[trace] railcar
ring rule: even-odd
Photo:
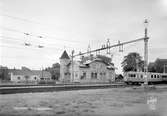
[[[141,84],[145,82],[146,81],[145,74],[144,72],[133,72],[132,71],[124,73],[124,82],[128,84]],[[148,72],[147,74],[147,78],[148,84],[161,83],[166,83],[167,81],[167,73],[154,73]]]
[[[162,74],[161,77],[162,77],[162,81],[163,83],[167,83],[167,74]]]

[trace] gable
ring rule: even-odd
[[[106,64],[102,62],[95,61],[91,63],[90,62],[89,66],[91,69],[96,70],[102,70],[106,69],[107,64],[106,66]]]
[[[60,59],[70,59],[70,58],[67,53],[66,50],[65,50],[61,56]]]

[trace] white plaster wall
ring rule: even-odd
[[[60,59],[60,81],[69,81],[70,80],[69,77],[71,75],[65,75],[65,73],[69,73],[69,68],[68,70],[67,64],[71,61],[68,59]]]
[[[101,62],[92,62],[89,66],[89,68],[79,68],[79,62],[75,62],[75,60],[73,64],[74,79],[73,81],[76,82],[93,82],[91,81],[100,82],[108,82],[115,79],[115,71],[113,70],[108,70],[106,64],[105,64]],[[72,65],[69,66],[69,69],[66,65],[68,61],[63,60],[61,61],[60,70],[61,80],[66,80],[64,79],[71,81],[72,81],[72,70]],[[97,73],[97,79],[91,79],[91,74],[92,72]],[[80,79],[83,74],[83,72],[86,72],[86,79],[82,79],[82,80]],[[69,75],[65,76],[64,73],[67,72],[71,73],[71,75]],[[103,75],[99,74],[102,73]],[[104,74],[105,72],[105,76]]]
[[[94,62],[90,64],[90,68],[80,68],[80,74],[81,76],[83,72],[86,72],[86,79],[80,80],[82,82],[87,82],[85,81],[90,82],[109,82],[109,80],[114,80],[115,78],[115,71],[113,70],[108,70],[105,64],[101,62]],[[91,79],[91,74],[92,72],[97,73],[97,79]],[[105,73],[105,75],[101,75],[100,73],[104,73],[103,74]]]
[[[28,78],[28,80],[26,80],[25,75],[13,75],[13,74],[12,72],[10,77],[12,82],[20,82],[31,81],[29,82],[33,81],[37,81],[40,80],[40,76],[38,75],[33,75]],[[37,79],[35,80],[34,77],[37,77]],[[20,77],[20,79],[17,78]]]
[[[31,75],[29,79],[27,80],[30,81],[39,81],[40,80],[40,76],[38,75]],[[36,80],[34,79],[36,76],[37,79]]]
[[[14,82],[18,82],[25,81],[25,79],[23,75],[13,75],[13,74],[12,72],[10,79],[11,77],[11,81]],[[17,78],[20,77],[20,80]]]

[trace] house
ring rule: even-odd
[[[60,81],[65,82],[110,82],[115,81],[115,70],[116,68],[112,62],[106,62],[106,61],[103,57],[95,56],[91,55],[84,58],[84,57],[79,61],[73,61],[73,63],[65,50],[60,58]]]
[[[156,62],[150,62],[148,66],[148,68],[149,72],[153,72],[162,73],[167,73],[167,59],[162,59],[158,58],[154,61]]]
[[[51,80],[51,75],[50,73],[46,71],[36,70],[31,70],[25,67],[22,67],[22,69],[9,69],[10,79],[12,82],[35,82],[43,80]]]

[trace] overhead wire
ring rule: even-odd
[[[0,40],[2,40],[4,39],[1,38],[5,38],[4,40],[6,40],[12,41],[20,43],[22,43],[23,46],[25,43],[25,41],[15,37],[3,36],[0,35],[0,37],[1,39]],[[35,42],[31,41],[31,46],[32,44],[35,48],[35,46],[38,47],[40,46],[38,45],[44,46],[45,49],[45,47],[48,48],[55,48],[57,47],[50,46],[52,45],[56,46],[60,46],[60,44],[51,44],[47,43],[46,45],[46,43],[42,44],[41,43],[39,44],[34,41]],[[67,48],[73,48],[68,46],[67,46]],[[58,48],[59,50],[60,48],[61,47]],[[26,39],[25,38],[25,40],[26,40]]]
[[[28,46],[26,46],[23,44],[17,44],[17,46],[13,46],[13,44],[8,44],[10,43],[4,44],[1,42],[0,46],[2,47],[13,48],[25,50],[25,49],[28,50],[34,51],[35,50],[40,50],[44,51],[44,48],[38,48],[34,46],[33,48]],[[45,47],[45,50],[50,49],[55,50],[53,49],[60,50],[62,51],[64,49],[53,47]],[[7,45],[7,46],[6,47],[6,45]],[[11,46],[8,46],[9,45]],[[19,46],[19,47],[18,48],[18,46]]]
[[[39,24],[41,25],[39,26],[44,25],[44,24],[38,22],[23,18],[18,17],[5,14],[0,13],[0,15],[14,19],[19,20],[26,22],[38,24]],[[30,35],[39,37],[43,37],[44,36],[46,39],[46,37],[49,38],[56,38],[58,40],[70,42],[77,43],[81,43],[81,41],[77,41],[69,40],[60,39],[54,36],[51,36],[45,35],[41,36],[43,34],[30,34]],[[24,34],[28,32],[23,32],[13,29],[9,29],[9,31],[12,31],[24,33]],[[6,28],[4,27],[4,29],[8,29]],[[3,27],[2,26],[2,28],[3,28]],[[82,43],[83,43],[83,42],[82,41]]]
[[[79,43],[77,44],[81,44],[84,43],[80,41],[68,40],[67,40],[53,36],[48,35],[44,34],[36,34],[26,31],[22,31],[18,30],[5,27],[1,26],[0,27],[1,29],[12,32],[17,33],[24,34],[22,35],[27,35],[39,38],[40,39],[44,39],[45,37],[48,41],[48,39],[53,39],[51,40],[56,39],[58,41],[66,42],[75,44]],[[43,24],[35,21],[30,20],[23,18],[13,16],[5,14],[0,13],[0,15],[2,15],[6,17],[8,17],[12,19],[21,20],[25,22],[27,22],[35,24],[40,24],[38,25],[43,26]],[[22,46],[23,47],[19,46],[21,47],[11,46],[8,45],[10,44],[6,45],[2,45],[0,44],[1,47],[11,48],[14,49],[12,48],[16,49],[23,50],[22,48],[25,48],[34,49],[34,48]],[[19,42],[23,42],[20,40],[15,38],[14,40],[10,39],[10,37],[8,37],[8,40],[16,41],[15,40]],[[56,47],[47,46],[44,47],[47,48],[52,48],[52,49]],[[74,47],[70,47],[66,45],[65,46],[69,48],[73,48]],[[52,45],[57,46],[55,43],[54,45],[52,41]],[[61,48],[57,48],[55,49],[62,50]],[[44,44],[46,45],[46,43]],[[50,43],[49,45],[51,45]]]
[[[61,41],[69,43],[77,44],[84,45],[82,43],[84,42],[82,41],[83,42],[79,41],[67,40],[53,36],[42,34],[36,34],[29,32],[20,31],[18,30],[5,27],[4,27],[0,25],[0,29],[1,28],[7,31],[14,32],[22,34],[36,37],[42,39],[46,40],[47,38],[47,40],[50,39],[50,40],[53,39],[51,40],[55,39],[57,41]],[[11,18],[12,19],[14,19],[22,21],[36,24],[40,24],[40,26],[44,24],[38,22],[23,18],[22,18],[15,16],[8,15],[3,13],[4,14],[0,13],[0,15]],[[73,49],[75,48],[70,46],[64,45],[67,47],[72,50]],[[52,44],[53,45],[56,45],[54,44],[53,43],[52,41]]]
[[[18,20],[22,20],[22,21],[31,23],[36,24],[40,24],[41,26],[41,23],[34,21],[28,19],[22,18],[15,16],[7,15],[9,14],[0,13],[1,16],[9,17],[10,18]]]
[[[26,46],[24,46],[20,44],[19,47],[11,45],[12,44],[0,44],[1,47],[12,48],[19,49],[23,50],[27,49],[25,50],[30,50],[34,52],[34,50],[38,51],[39,49],[41,52],[41,49],[43,53],[45,51],[40,48],[35,48],[34,46],[34,48]],[[44,49],[46,50],[50,49],[55,50],[61,50],[61,51],[64,49],[52,47],[48,47]],[[9,47],[9,45],[10,45],[10,46]],[[24,48],[25,49],[23,49],[23,48]]]
[[[60,38],[54,36],[50,36],[45,34],[36,34],[29,32],[20,31],[15,29],[8,28],[1,25],[0,24],[0,28],[8,31],[20,33],[24,35],[32,36],[42,39],[46,38],[44,39],[51,39],[51,40],[55,39],[59,41],[61,41],[73,43],[77,44],[78,42],[78,44],[82,42],[77,41],[69,40],[60,39]]]
[[[1,58],[8,59],[13,59],[11,60],[20,59],[28,59],[26,60],[30,59],[37,60],[38,62],[39,58],[35,58],[37,57],[33,55],[34,57],[33,59],[32,56],[20,56],[16,55],[12,56],[6,56],[3,54],[0,55],[1,60],[3,59]],[[21,47],[12,46],[6,45],[2,45],[0,44],[1,49],[3,47],[7,48],[16,49],[20,51],[23,51],[25,53],[25,49],[21,49],[23,48]],[[29,49],[26,49],[26,50],[30,50],[34,52],[37,52],[37,54],[35,55],[39,56],[38,53],[38,52],[42,52],[41,51],[42,50],[38,51],[36,50],[38,49],[34,50],[36,49],[32,50],[33,48]],[[63,50],[60,49],[56,49],[61,51]],[[51,59],[52,61],[55,59]],[[44,56],[45,58],[46,53]],[[43,52],[44,52],[46,51],[42,51]],[[49,57],[49,54],[48,55]]]

